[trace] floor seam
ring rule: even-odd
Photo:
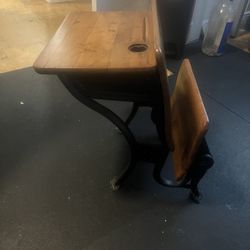
[[[223,107],[231,113],[235,115],[242,120],[249,124],[250,124],[250,121],[248,120],[244,117],[235,111],[231,109],[221,102],[206,92],[204,92],[205,95],[214,101],[218,104]]]

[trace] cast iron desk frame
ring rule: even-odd
[[[54,64],[53,67],[46,64],[42,65],[39,61],[44,54],[49,58],[48,48],[45,49],[34,65],[35,70],[39,73],[57,75],[64,85],[73,96],[83,104],[111,121],[121,132],[125,138],[129,146],[131,155],[130,161],[124,170],[119,176],[112,179],[111,183],[114,190],[118,189],[124,182],[136,165],[137,160],[144,160],[155,164],[154,173],[155,180],[162,185],[169,187],[177,187],[190,188],[192,192],[199,196],[198,187],[199,182],[208,169],[213,163],[213,161],[205,140],[203,140],[194,166],[184,180],[179,183],[164,179],[161,174],[164,163],[169,151],[168,143],[166,141],[164,126],[164,116],[162,91],[159,77],[157,75],[157,65],[156,61],[148,67],[142,67],[138,68],[134,71],[130,68],[125,68],[115,69],[112,74],[112,68],[108,70],[104,69],[97,71],[93,70],[93,64],[90,72],[86,67],[82,70],[78,68],[65,68]],[[152,113],[151,117],[156,126],[160,141],[160,145],[142,145],[137,142],[135,137],[129,127],[129,123],[131,122],[140,106],[148,106],[152,108]],[[117,115],[106,107],[95,100],[102,99],[134,102],[131,113],[125,122]],[[141,42],[147,45],[147,50],[138,53],[154,53],[153,42],[153,35],[149,36],[150,31],[150,27],[146,27],[147,20],[143,16],[141,28],[143,35]],[[54,42],[59,46],[62,33],[67,33],[68,31],[64,21],[54,39]],[[116,83],[120,81],[124,83],[121,88],[114,87]],[[71,45],[67,43],[67,51]],[[97,82],[106,82],[99,85]],[[92,84],[97,84],[93,89]],[[64,60],[63,54],[61,60]],[[76,19],[73,23],[77,23]]]

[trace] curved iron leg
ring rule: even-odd
[[[75,84],[70,82],[70,79],[67,78],[62,76],[59,76],[59,77],[64,85],[69,91],[73,96],[86,106],[102,115],[112,122],[114,125],[118,127],[124,136],[130,148],[131,156],[130,162],[129,163],[126,169],[124,169],[124,170],[119,177],[115,177],[111,182],[112,187],[114,190],[118,189],[134,168],[135,166],[136,158],[135,154],[136,146],[136,141],[133,135],[123,120],[110,110],[94,100],[80,92]]]
[[[126,125],[129,125],[131,121],[132,121],[136,114],[139,108],[139,105],[137,103],[133,103],[133,106],[131,112],[126,121],[125,120]]]

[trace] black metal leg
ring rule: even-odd
[[[125,120],[126,125],[129,125],[131,121],[132,121],[136,114],[139,108],[139,105],[137,103],[133,103],[133,106],[131,112],[126,121]]]
[[[119,177],[115,177],[111,182],[112,188],[115,190],[119,188],[134,168],[135,167],[136,157],[135,153],[136,149],[136,141],[133,135],[128,127],[124,121],[114,113],[110,110],[96,101],[86,95],[80,91],[79,90],[75,84],[70,82],[70,81],[71,80],[66,77],[60,76],[59,77],[64,85],[69,91],[72,95],[82,103],[91,109],[97,112],[111,121],[114,125],[118,127],[121,132],[124,136],[129,146],[131,154],[130,163],[129,161],[128,165],[123,171]]]
[[[152,120],[156,127],[158,136],[160,141],[162,145],[166,145],[167,144],[166,139],[165,133],[164,120],[164,109],[162,104],[160,103],[156,104],[152,107],[151,117],[151,121]]]
[[[202,196],[200,192],[199,193],[198,185],[203,177],[206,173],[209,168],[211,168],[214,163],[214,161],[211,154],[210,154],[208,146],[206,141],[204,137],[200,146],[199,150],[197,154],[197,158],[195,162],[193,167],[188,175],[189,175],[191,192],[190,193],[190,199],[198,204],[202,198]]]
[[[137,144],[136,153],[137,157],[137,161],[138,160],[151,163],[155,163],[159,161],[163,156],[166,156],[166,154],[164,154],[162,145],[160,144]]]
[[[164,164],[168,156],[169,152],[166,148],[166,150],[163,150],[162,154],[159,158],[157,162],[156,161],[153,173],[153,176],[155,180],[155,181],[164,186],[168,186],[170,183],[167,181],[163,179],[161,174],[164,166]]]

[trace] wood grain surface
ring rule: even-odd
[[[178,74],[176,85],[171,99],[172,135],[174,145],[173,158],[175,178],[180,181],[187,173],[192,164],[202,139],[207,131],[209,122],[207,114],[193,73],[191,65],[188,59],[185,59],[182,64]]]
[[[52,39],[33,65],[35,70],[40,73],[47,73],[56,74],[62,72],[105,72],[148,71],[156,68],[155,54],[153,46],[153,35],[152,26],[148,12],[122,12],[74,12],[68,15]],[[145,44],[148,48],[142,52],[131,52],[128,48],[133,44]]]

